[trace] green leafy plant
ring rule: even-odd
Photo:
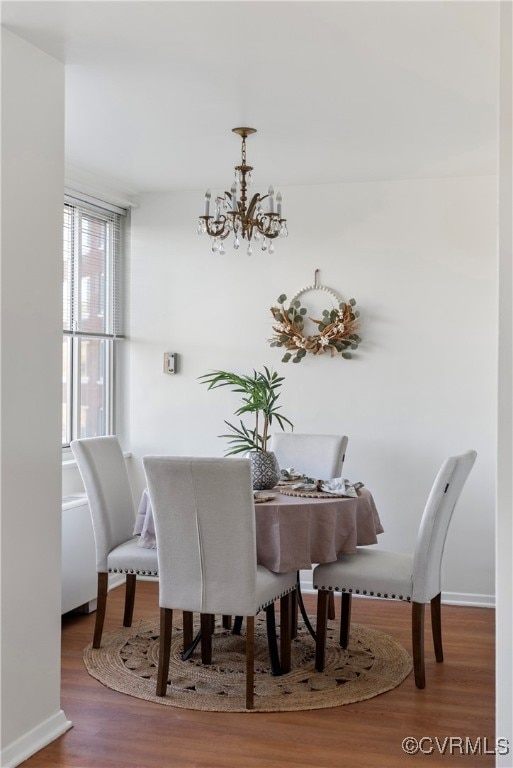
[[[278,391],[282,385],[284,378],[264,366],[263,371],[253,371],[253,375],[239,375],[232,372],[218,370],[198,377],[203,383],[208,384],[208,389],[213,389],[225,386],[231,386],[231,391],[242,395],[242,405],[235,411],[235,415],[254,414],[255,421],[253,428],[248,428],[241,419],[239,427],[225,420],[232,433],[219,436],[229,440],[230,446],[225,455],[231,455],[253,451],[267,452],[270,427],[275,421],[283,431],[288,424],[293,429],[293,423],[279,411],[281,407],[277,402],[281,393]]]

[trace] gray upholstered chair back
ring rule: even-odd
[[[79,439],[71,443],[71,449],[76,460],[83,481],[91,512],[96,548],[97,568],[99,572],[107,571],[107,555],[115,547],[132,538],[135,520],[135,511],[129,478],[123,454],[118,439],[114,436]]]
[[[215,614],[255,615],[258,609],[256,591],[256,548],[255,519],[250,462],[246,459],[147,456],[143,460],[155,523],[160,581],[160,607]]]
[[[421,603],[428,602],[441,591],[441,563],[448,530],[454,509],[477,455],[475,451],[471,450],[463,454],[448,458],[441,467],[435,480],[426,504],[419,528],[413,563],[413,601]]]
[[[280,469],[291,467],[312,478],[328,480],[337,477],[341,477],[343,464],[347,447],[348,437],[344,435],[284,433],[274,433],[271,438],[270,449],[276,455]]]

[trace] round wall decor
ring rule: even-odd
[[[356,350],[362,339],[357,335],[359,311],[355,309],[356,301],[352,298],[346,303],[333,290],[317,283],[317,271],[314,285],[307,286],[296,293],[287,308],[285,304],[287,298],[284,293],[276,300],[280,306],[270,307],[274,319],[273,334],[269,341],[271,347],[284,347],[287,351],[281,361],[299,363],[309,353],[314,355],[329,354],[333,357],[339,354],[346,359],[351,359],[351,350]],[[323,310],[321,320],[308,317],[308,309],[300,304],[299,296],[311,290],[325,291],[330,295],[335,304],[332,308]],[[311,335],[305,334],[305,318],[310,320],[318,327],[318,333]]]

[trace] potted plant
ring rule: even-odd
[[[280,394],[279,390],[285,378],[263,366],[263,371],[253,370],[253,375],[241,375],[226,371],[218,370],[199,377],[202,382],[208,384],[208,390],[229,385],[233,391],[242,395],[242,405],[235,411],[235,415],[254,414],[254,426],[250,429],[240,419],[240,427],[225,421],[231,433],[219,436],[228,439],[230,445],[225,455],[247,454],[252,463],[253,485],[254,489],[266,489],[274,487],[280,476],[280,470],[275,455],[267,450],[271,425],[276,422],[283,431],[288,424],[293,429],[292,421],[279,412],[281,407],[277,404]]]

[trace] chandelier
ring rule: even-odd
[[[223,242],[228,236],[233,235],[233,249],[239,249],[242,239],[248,242],[247,254],[252,255],[252,241],[261,241],[261,250],[274,253],[274,239],[279,236],[284,237],[288,235],[286,219],[282,218],[282,198],[280,192],[275,195],[273,187],[270,186],[266,195],[254,194],[248,202],[248,188],[252,182],[252,167],[246,163],[246,138],[257,131],[253,128],[239,127],[231,130],[242,138],[241,164],[235,167],[235,176],[230,192],[225,192],[223,196],[217,197],[213,203],[214,211],[211,215],[211,192],[208,188],[205,194],[205,204],[204,215],[199,216],[198,234],[207,234],[211,237],[212,251],[224,254],[225,250]],[[241,194],[237,200],[237,191]]]

